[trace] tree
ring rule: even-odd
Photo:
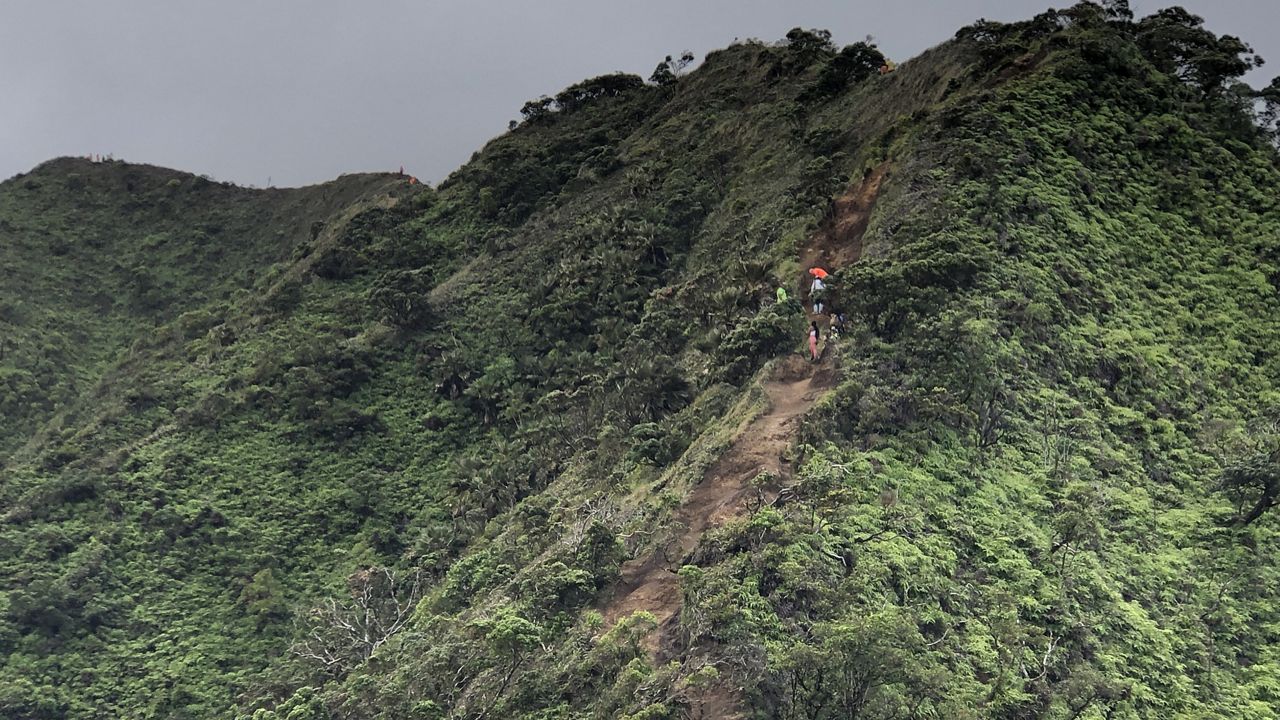
[[[1255,98],[1262,104],[1258,115],[1259,124],[1273,141],[1280,141],[1280,77],[1275,77],[1267,87],[1255,93]]]
[[[385,273],[377,279],[369,292],[369,300],[374,307],[379,319],[401,328],[414,329],[427,326],[434,317],[428,298],[432,285],[430,276],[426,270],[396,270]]]
[[[1239,77],[1264,62],[1253,53],[1252,48],[1236,37],[1228,35],[1218,36],[1203,27],[1203,18],[1192,14],[1179,6],[1161,10],[1141,20],[1137,26],[1137,39],[1140,47],[1157,68],[1201,89],[1206,94],[1218,93],[1229,80]]]
[[[1122,21],[1132,21],[1135,16],[1130,6],[1129,0],[1102,0],[1101,4],[1108,17],[1114,19]]]
[[[873,75],[885,64],[886,60],[884,56],[875,45],[867,42],[858,42],[845,47],[824,66],[809,94],[821,99],[836,95],[850,85]]]
[[[811,637],[800,637],[776,657],[771,664],[782,686],[778,716],[800,718],[857,718],[876,701],[877,694],[883,687],[908,681],[912,649],[919,647],[920,637],[910,620],[902,611],[889,610],[846,621],[821,622],[813,625]]]
[[[293,652],[303,658],[319,663],[325,671],[337,676],[342,676],[367,660],[390,639],[407,625],[421,595],[421,572],[415,571],[399,575],[387,567],[371,567],[359,571],[350,576],[347,583],[348,599],[342,603],[332,597],[310,611],[304,621],[304,639],[292,647]]]
[[[664,86],[672,84],[685,74],[687,67],[694,61],[694,54],[686,49],[676,61],[671,55],[666,56],[663,61],[659,63],[650,77],[649,81],[660,86]]]
[[[573,112],[598,99],[621,96],[644,86],[644,82],[639,76],[623,73],[613,73],[592,78],[570,86],[555,96],[555,103],[561,112]]]
[[[612,400],[607,412],[618,412],[621,420],[628,425],[655,420],[683,408],[692,398],[691,388],[672,359],[655,352],[623,356],[617,369],[606,380],[617,390],[616,399]]]
[[[545,120],[555,113],[554,99],[545,95],[536,99],[528,101],[521,108],[520,113],[526,122],[536,122]]]
[[[477,715],[477,720],[487,717],[489,713],[505,693],[514,674],[532,649],[541,644],[542,630],[538,625],[522,617],[511,607],[502,607],[494,618],[478,621],[474,626],[483,633],[492,653],[499,664],[505,667],[503,679],[494,696],[483,710]]]
[[[558,93],[554,97],[544,96],[526,102],[519,111],[526,122],[533,123],[548,120],[558,113],[575,111],[585,106],[596,99],[621,96],[640,88],[644,87],[644,82],[639,76],[625,73],[614,73],[588,79],[570,86]],[[672,67],[682,70],[687,63],[681,64],[686,56],[692,61],[692,55],[686,52]],[[672,59],[668,55],[667,62]]]
[[[512,400],[518,397],[523,387],[515,359],[508,355],[501,355],[485,367],[482,374],[462,392],[469,399],[486,426],[493,424],[505,406],[511,404]]]
[[[283,587],[270,568],[265,568],[256,573],[240,594],[239,601],[245,608],[246,613],[255,618],[260,629],[270,622],[285,618],[289,610],[283,599],[284,592]]]
[[[1222,477],[1222,484],[1224,488],[1235,491],[1243,502],[1253,497],[1252,508],[1237,520],[1239,525],[1246,526],[1258,519],[1270,508],[1280,504],[1280,445],[1273,436],[1269,443],[1272,447],[1263,449],[1226,468]]]
[[[831,34],[829,30],[821,29],[806,30],[796,27],[787,32],[785,38],[788,47],[798,56],[812,60],[825,53],[834,52],[835,47],[831,40]]]
[[[250,716],[239,716],[239,720],[327,720],[330,716],[326,710],[322,700],[311,687],[301,687],[291,697],[279,705],[273,710],[259,709]]]

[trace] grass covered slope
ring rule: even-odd
[[[54,399],[71,376],[96,386],[67,412],[31,411],[0,484],[0,715],[25,718],[101,716],[311,718],[1039,717],[1273,717],[1277,699],[1275,515],[1254,513],[1276,462],[1277,160],[1231,86],[1233,46],[1175,15],[1132,22],[1088,4],[1012,26],[980,24],[884,77],[865,44],[835,51],[820,34],[795,31],[778,47],[749,42],[714,53],[689,76],[597,77],[525,107],[526,122],[490,144],[438,189],[339,201],[316,229],[304,195],[265,198],[256,240],[229,250],[214,273],[204,250],[186,249],[149,268],[192,305],[146,311],[112,305],[129,341],[52,373],[24,360]],[[770,388],[804,334],[798,307],[772,304],[773,286],[796,282],[800,253],[829,242],[857,243],[833,283],[851,331],[829,350],[816,407],[776,445],[796,443],[753,501],[709,523],[689,552],[687,502],[770,407]],[[611,604],[628,560],[651,556],[673,563],[681,607],[661,628],[646,610],[618,619]],[[55,226],[63,201],[17,207],[51,239],[112,229],[129,201],[162,218],[166,183],[139,199],[103,192],[102,214]],[[31,241],[24,250],[32,292],[59,284]],[[871,222],[845,234],[838,200],[852,186]],[[118,293],[134,286],[124,272],[87,276]],[[1203,52],[1179,61],[1189,37]]]
[[[0,386],[0,456],[6,456],[54,414],[70,411],[77,396],[88,391],[139,337],[149,334],[155,326],[210,305],[235,302],[238,293],[248,293],[273,264],[284,259],[317,227],[363,198],[387,192],[394,181],[386,175],[347,176],[328,184],[293,190],[251,190],[157,167],[66,158],[45,163],[0,185]],[[200,322],[195,315],[187,317],[186,326]]]
[[[303,645],[313,620],[348,612],[351,599],[406,589],[375,568],[384,567],[434,590],[488,524],[568,470],[610,467],[644,437],[646,465],[669,462],[698,427],[733,402],[733,386],[794,339],[801,318],[760,309],[772,292],[768,270],[779,234],[796,239],[820,213],[804,195],[816,181],[837,186],[853,159],[803,176],[817,154],[791,129],[790,103],[801,84],[776,79],[813,71],[787,51],[748,45],[722,54],[678,86],[611,89],[613,80],[590,81],[573,94],[591,98],[498,139],[440,189],[365,212],[304,242],[242,298],[209,308],[192,331],[176,320],[143,337],[105,377],[90,414],[72,430],[41,440],[5,473],[3,529],[7,655],[1,696],[7,713],[19,716],[81,716],[129,710],[146,716],[207,715],[263,703],[314,677],[344,677],[384,640],[343,644],[332,663]],[[575,609],[611,579],[607,546]],[[756,123],[779,140],[757,147],[734,135]],[[727,279],[753,288],[747,293],[723,293]],[[654,424],[686,409],[674,430]],[[700,96],[728,107],[710,117]],[[465,584],[452,592],[464,606],[470,602]]]
[[[863,329],[850,345],[848,380],[809,427],[811,445],[794,504],[727,530],[688,575],[693,643],[722,643],[745,677],[764,671],[749,695],[770,713],[787,717],[899,716],[978,717],[1274,717],[1278,706],[1276,518],[1251,521],[1260,486],[1238,495],[1223,486],[1224,468],[1256,467],[1276,478],[1279,303],[1276,153],[1243,131],[1223,88],[1191,87],[1156,70],[1159,61],[1142,54],[1146,26],[1103,22],[1100,12],[1082,6],[1069,15],[969,31],[997,77],[1014,71],[1007,81],[946,104],[896,152],[894,180],[880,200],[860,264],[839,275]]]

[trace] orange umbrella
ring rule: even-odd
[[[825,270],[819,267],[814,267],[809,270],[809,273],[815,277],[824,279],[828,277],[829,273]]]

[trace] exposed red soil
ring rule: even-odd
[[[676,511],[673,520],[678,532],[675,540],[659,551],[623,563],[621,579],[613,598],[603,609],[604,621],[609,627],[622,617],[641,610],[653,613],[662,627],[677,614],[680,608],[680,597],[675,571],[694,550],[705,533],[745,514],[749,500],[757,494],[750,482],[763,473],[773,476],[777,482],[784,482],[792,473],[782,457],[792,440],[796,423],[835,382],[829,365],[813,365],[796,356],[786,359],[762,385],[768,399],[768,409],[749,423],[729,448],[707,471]]]
[[[833,271],[859,261],[863,250],[863,238],[882,183],[889,171],[889,163],[885,162],[875,168],[847,191],[833,200],[824,219],[806,247],[801,251],[798,283],[802,292],[802,297],[806,297],[811,280],[809,269],[816,266]]]

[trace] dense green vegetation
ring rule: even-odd
[[[388,176],[346,176],[335,182],[297,190],[255,191],[159,168],[66,159],[49,162],[0,186],[0,278],[4,289],[0,301],[0,452],[9,453],[57,414],[72,411],[75,396],[89,391],[139,336],[190,311],[174,328],[178,332],[205,332],[199,327],[216,308],[246,301],[244,296],[273,264],[287,259],[297,244],[320,230],[330,217],[397,187]],[[51,427],[73,426],[77,419],[68,416]]]
[[[1081,5],[1012,25],[981,22],[885,76],[873,45],[833,46],[825,32],[794,30],[779,45],[747,42],[713,53],[692,73],[668,57],[650,79],[603,75],[524,105],[522,121],[434,190],[362,175],[295,191],[251,191],[143,166],[58,160],[0,185],[0,512],[0,715],[7,717],[501,718],[680,718],[732,707],[759,717],[1277,717],[1280,700],[1280,569],[1275,560],[1280,492],[1280,164],[1270,138],[1273,105],[1235,81],[1254,61],[1239,40],[1214,36],[1178,10],[1134,20],[1123,2]],[[661,548],[673,532],[673,511],[762,401],[757,381],[801,342],[805,320],[793,304],[773,304],[773,288],[801,277],[797,254],[826,222],[831,197],[887,165],[859,262],[839,269],[832,284],[850,329],[829,351],[841,379],[798,428],[791,489],[706,535],[678,573],[684,608],[670,629],[642,611],[608,627],[600,616],[625,560]],[[667,633],[657,660],[644,649],[651,633]]]

